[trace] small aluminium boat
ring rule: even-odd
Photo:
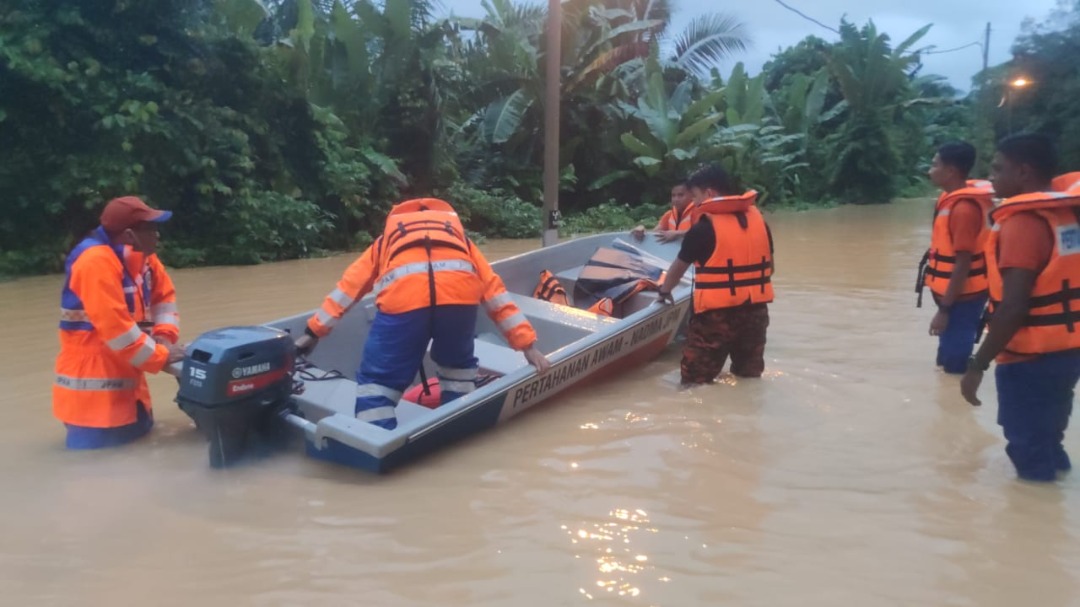
[[[624,241],[621,234],[599,234],[565,242],[492,263],[511,295],[537,332],[538,346],[551,362],[550,371],[539,376],[520,353],[511,349],[481,308],[475,343],[481,378],[478,389],[443,406],[426,406],[404,399],[397,406],[398,427],[390,431],[354,418],[355,374],[376,305],[371,294],[357,303],[305,359],[295,366],[291,335],[300,335],[313,310],[256,327],[232,327],[206,333],[189,346],[187,359],[173,370],[181,380],[177,402],[210,438],[211,464],[224,466],[242,450],[248,429],[281,418],[302,431],[309,456],[382,473],[469,435],[491,428],[580,384],[615,375],[655,358],[670,344],[686,318],[690,305],[692,283],[687,278],[673,291],[674,304],[660,303],[654,287],[679,250],[678,243],[657,243],[651,236],[639,244]],[[533,297],[542,271],[552,272],[568,293],[573,293],[575,306],[558,304]],[[613,316],[600,315],[584,309],[605,295],[616,302]],[[434,377],[434,364],[425,357],[426,377]]]

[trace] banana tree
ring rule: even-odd
[[[930,29],[929,25],[920,29],[894,48],[890,48],[889,36],[878,31],[872,21],[860,29],[845,20],[840,26],[841,38],[831,49],[827,64],[831,74],[837,81],[847,106],[848,116],[841,129],[827,138],[832,161],[829,176],[832,189],[848,201],[859,203],[888,202],[897,192],[897,175],[900,171],[901,161],[896,146],[896,125],[906,103],[913,99],[909,80],[919,64],[919,51],[910,52],[912,48]]]
[[[723,90],[706,92],[698,100],[693,98],[694,83],[688,79],[681,82],[670,95],[666,91],[662,68],[654,57],[646,62],[647,87],[635,104],[623,103],[621,107],[628,117],[637,122],[637,127],[621,136],[622,144],[636,156],[632,162],[650,177],[662,174],[672,176],[696,163],[701,155],[701,147],[713,134],[724,116],[717,108],[724,95]]]

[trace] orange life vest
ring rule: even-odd
[[[440,304],[479,303],[483,294],[483,286],[472,262],[471,245],[456,213],[446,202],[435,199],[419,199],[404,202],[394,207],[387,218],[383,235],[376,243],[376,253],[378,278],[374,286],[380,310],[398,313]]]
[[[1073,172],[1058,176],[1051,183],[1052,190],[1059,192],[1063,192],[1080,191],[1080,172]]]
[[[714,231],[716,244],[711,256],[704,265],[696,264],[694,291],[694,312],[735,307],[750,303],[768,303],[773,301],[774,295],[771,279],[773,271],[773,256],[771,240],[765,220],[755,204],[757,192],[749,191],[742,195],[718,198],[703,202],[696,210],[702,221],[710,221]]]
[[[55,366],[56,376],[52,391],[54,416],[64,423],[93,428],[112,428],[134,423],[137,418],[136,402],[141,401],[149,410],[152,404],[143,372],[159,372],[167,362],[168,350],[152,339],[148,332],[158,333],[156,323],[150,331],[141,330],[139,324],[153,325],[155,319],[145,316],[157,306],[162,312],[161,336],[178,335],[173,285],[155,257],[138,255],[137,264],[126,249],[111,242],[103,229],[98,228],[69,254],[66,264],[66,277],[61,299],[61,316],[59,326],[60,349]],[[128,266],[129,260],[133,267],[146,268],[133,275]]]
[[[693,204],[691,203],[684,208],[681,213],[677,209],[673,207],[664,214],[659,221],[657,229],[660,231],[687,231],[693,226]]]
[[[556,276],[548,270],[543,270],[540,275],[540,279],[533,294],[535,298],[561,305],[571,305],[567,294]],[[610,317],[614,315],[614,303],[612,299],[606,297],[599,300],[586,310],[598,315]]]
[[[535,331],[506,291],[504,284],[477,248],[473,246],[451,205],[439,199],[426,198],[406,201],[395,206],[388,216],[383,234],[345,272],[335,288],[308,322],[308,328],[317,336],[325,336],[356,301],[373,290],[376,294],[376,305],[380,311],[389,314],[400,314],[435,305],[482,305],[514,349],[524,350],[536,341]]]
[[[564,288],[553,273],[548,270],[543,270],[540,275],[540,278],[532,297],[553,303],[564,305],[570,305],[568,296]]]
[[[990,214],[994,224],[987,248],[991,311],[1001,302],[1003,295],[1003,281],[998,264],[1000,227],[1017,214],[1027,212],[1036,214],[1046,221],[1054,237],[1054,244],[1048,264],[1037,277],[1029,301],[1029,311],[1023,327],[1015,334],[1005,348],[1006,353],[1017,355],[1035,355],[1076,349],[1080,348],[1080,192],[1045,192],[1026,194],[1007,199]]]
[[[923,283],[936,295],[945,296],[956,262],[956,253],[950,233],[951,214],[956,205],[963,201],[972,201],[979,205],[985,217],[993,207],[993,192],[991,184],[987,181],[971,181],[967,182],[967,187],[941,195],[935,208],[930,248],[920,266],[920,274],[924,275]],[[961,291],[960,295],[970,295],[987,291],[987,275],[985,255],[984,251],[989,234],[988,226],[984,226],[976,242],[976,249],[973,253],[969,273]]]

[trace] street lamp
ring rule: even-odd
[[[561,44],[561,0],[549,0],[547,26],[546,81],[544,127],[543,206],[542,213],[542,245],[546,247],[557,243],[558,239],[559,150],[560,140]]]
[[[1032,85],[1033,81],[1023,76],[1018,76],[1006,82],[1002,99],[997,107],[1005,106],[1006,111],[1007,125],[1007,132],[1010,136],[1013,132],[1012,123],[1012,116],[1013,96],[1014,92],[1020,91]]]

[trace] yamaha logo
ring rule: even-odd
[[[234,368],[231,374],[234,379],[256,375],[267,372],[271,370],[271,363],[268,362],[245,367],[240,367]]]

